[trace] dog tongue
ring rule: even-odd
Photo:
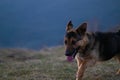
[[[67,60],[70,62],[74,61],[73,60],[73,57],[71,56],[67,56]]]

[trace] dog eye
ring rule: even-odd
[[[73,41],[71,42],[73,46],[74,45],[76,44],[76,41]]]
[[[64,43],[67,44],[67,43],[66,39]]]

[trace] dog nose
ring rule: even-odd
[[[74,54],[75,49],[69,50],[68,49],[65,51],[65,55],[68,56],[72,56],[73,52]]]
[[[70,52],[69,50],[66,50],[65,53],[66,56],[69,56]]]

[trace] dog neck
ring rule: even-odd
[[[88,52],[94,49],[97,42],[96,43],[95,33],[87,33],[86,36],[89,40],[89,41],[81,52],[80,47],[78,51],[79,52],[79,56],[84,57],[88,56],[89,55],[91,54]]]

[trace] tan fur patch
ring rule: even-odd
[[[80,40],[75,44],[82,47],[80,48],[83,48],[84,50],[85,46],[89,43],[89,40],[86,34],[84,35],[86,36],[83,36],[82,40]]]

